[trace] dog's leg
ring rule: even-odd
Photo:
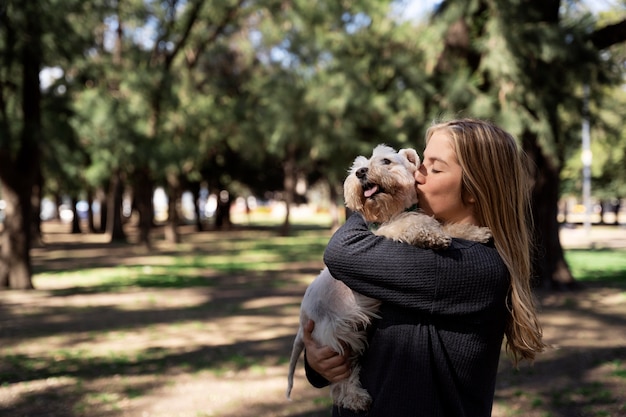
[[[341,407],[350,409],[354,411],[360,411],[367,410],[371,402],[371,398],[367,391],[361,386],[359,378],[360,370],[360,366],[357,362],[358,358],[352,358],[354,365],[352,371],[349,377],[337,383],[331,384],[331,395],[335,404]]]
[[[403,242],[420,247],[436,249],[445,248],[449,246],[451,241],[451,237],[442,228],[440,223],[434,218],[419,212],[405,212],[392,217],[389,222],[385,223],[375,231],[376,235],[383,236],[394,240]]]
[[[489,241],[492,236],[490,229],[486,227],[481,227],[473,225],[467,224],[447,224],[443,226],[443,230],[451,236],[453,237],[485,243]]]

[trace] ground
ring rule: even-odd
[[[285,399],[287,363],[298,320],[298,307],[305,287],[322,266],[321,261],[294,263],[282,270],[224,275],[215,271],[202,271],[200,278],[211,285],[185,286],[163,284],[165,277],[148,285],[109,288],[69,285],[62,279],[37,283],[37,291],[6,291],[0,295],[0,416],[91,417],[209,417],[252,417],[267,416],[316,417],[327,416],[330,405],[327,391],[309,387],[299,366],[290,402]],[[515,370],[504,354],[501,362],[493,416],[556,417],[626,416],[626,295],[623,284],[587,284],[584,290],[564,293],[540,292],[541,319],[549,349],[532,365]],[[34,268],[63,272],[81,267],[135,265],[141,269],[147,252],[129,245],[108,246],[84,236],[79,246],[75,238],[56,229],[46,237],[46,246],[33,250]],[[623,233],[594,239],[579,229],[570,231],[563,241],[570,245],[626,245]],[[225,236],[188,233],[189,250],[210,252],[216,240]],[[165,258],[173,250],[156,246],[149,255],[153,264],[155,252]],[[236,239],[240,231],[229,232]]]

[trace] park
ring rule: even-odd
[[[189,417],[328,416],[332,404],[327,390],[309,386],[300,361],[290,402],[285,397],[287,368],[303,292],[322,268],[325,245],[346,217],[342,185],[351,162],[380,144],[423,153],[427,128],[437,121],[466,116],[488,120],[506,129],[527,156],[534,244],[533,285],[548,348],[532,366],[524,362],[517,370],[503,349],[499,363],[493,417],[626,417],[626,132],[623,128],[626,103],[626,9],[623,1],[521,1],[319,0],[172,0],[157,2],[142,0],[2,0],[0,8],[0,415],[74,417]]]

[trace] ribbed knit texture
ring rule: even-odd
[[[374,400],[368,413],[357,413],[344,409],[333,408],[333,416],[408,417],[486,417],[491,415],[498,361],[507,317],[506,298],[509,286],[509,273],[493,245],[454,239],[449,249],[436,251],[418,248],[379,237],[371,233],[360,215],[352,215],[332,238],[325,252],[324,260],[333,276],[362,294],[382,301],[381,316],[370,329],[368,349],[361,359],[361,381]],[[324,386],[324,380],[308,367],[307,375],[314,386]]]

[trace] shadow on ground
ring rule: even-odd
[[[177,248],[157,245],[150,254],[128,245],[111,246],[100,243],[50,243],[36,251],[35,261],[37,273],[59,274],[58,286],[53,281],[45,289],[4,293],[0,302],[0,415],[15,416],[98,417],[119,416],[252,417],[265,416],[320,417],[329,415],[330,404],[327,391],[309,387],[299,367],[291,403],[285,400],[287,362],[297,325],[299,303],[306,285],[320,271],[323,242],[272,241],[270,233],[264,242],[254,243],[265,230],[257,230],[255,235],[239,230],[226,234],[189,234]],[[540,294],[546,340],[553,346],[532,367],[525,365],[516,371],[503,354],[493,416],[558,417],[626,416],[626,311],[625,282],[610,279],[588,284],[583,291]],[[63,285],[62,274],[84,269],[110,268],[119,265],[138,267],[136,276],[93,285]],[[246,270],[244,255],[249,244],[261,253],[272,254],[274,261],[265,264],[267,269]],[[192,258],[211,254],[225,257],[224,268],[206,269]],[[187,261],[171,265],[152,264],[155,258],[187,257]],[[276,268],[272,262],[299,259],[309,251],[307,260]]]

